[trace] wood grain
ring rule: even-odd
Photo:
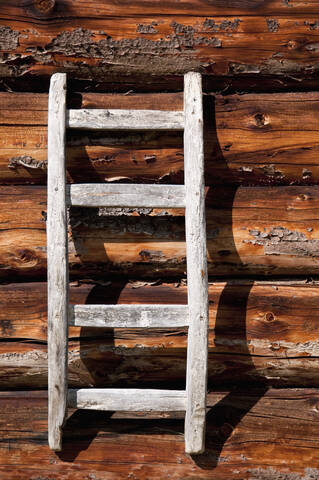
[[[75,129],[98,130],[125,130],[134,130],[138,131],[149,130],[175,130],[180,131],[184,129],[184,119],[183,112],[173,111],[151,110],[126,110],[114,109],[110,110],[104,109],[71,109],[67,111],[67,127]]]
[[[67,26],[70,20],[66,17],[66,13],[71,14],[71,20],[89,20],[96,17],[97,13],[102,20],[109,15],[119,17],[168,14],[173,15],[193,15],[195,10],[200,15],[218,16],[231,15],[268,15],[281,14],[293,16],[298,13],[319,14],[319,8],[316,0],[289,0],[288,4],[278,0],[272,0],[267,2],[260,0],[214,0],[208,4],[205,0],[186,0],[182,2],[163,2],[159,0],[155,0],[150,3],[140,0],[133,3],[128,0],[119,3],[114,0],[105,1],[101,0],[68,0],[45,3],[47,8],[35,1],[30,4],[21,4],[16,0],[4,6],[1,13],[3,19],[10,17],[20,21],[25,19],[27,14],[35,22],[42,24],[55,20],[58,24]],[[55,3],[54,8],[49,8],[50,4]]]
[[[132,420],[132,412],[128,415],[115,412],[110,416],[104,412],[72,411],[65,428],[65,448],[63,453],[54,454],[47,446],[47,403],[46,392],[0,392],[0,431],[2,442],[0,453],[0,475],[3,480],[29,480],[37,478],[84,480],[89,477],[104,480],[134,478],[140,480],[155,478],[188,479],[241,480],[273,480],[280,477],[289,480],[309,480],[318,476],[317,448],[319,443],[319,435],[317,417],[318,391],[314,389],[246,389],[236,390],[219,390],[211,392],[208,397],[207,432],[207,450],[205,454],[193,457],[184,453],[183,422],[179,414],[150,415],[138,414]]]
[[[155,411],[169,412],[173,411],[185,411],[186,407],[186,391],[178,390],[142,389],[94,389],[80,389],[76,390],[72,389],[68,391],[68,406],[75,408],[111,411],[116,410],[120,411],[137,412],[146,411],[150,412]]]
[[[188,307],[184,305],[150,305],[145,304],[141,305],[118,305],[70,305],[69,314],[69,325],[81,327],[125,328],[156,328],[187,327],[189,323]]]
[[[239,280],[209,284],[209,346],[208,375],[210,388],[225,385],[300,386],[319,387],[318,325],[316,321],[319,310],[318,283],[308,282],[281,281],[257,282]],[[109,329],[71,326],[69,330],[69,384],[71,388],[105,387],[120,388],[185,388],[187,331],[181,328],[175,329],[173,320],[171,327],[154,330],[144,329]],[[0,325],[1,331],[0,354],[0,389],[21,389],[47,388],[47,355],[46,351],[47,319],[46,283],[31,282],[5,285],[0,285]],[[70,291],[70,302],[79,305],[117,304],[128,305],[139,304],[168,305],[175,302],[180,305],[187,305],[187,290],[185,285],[163,284],[154,285],[143,282],[106,281],[101,283],[77,283],[72,285]]]
[[[49,445],[52,450],[60,451],[62,447],[62,428],[67,415],[67,383],[68,347],[67,343],[68,335],[68,284],[69,280],[68,269],[67,213],[66,204],[66,171],[65,148],[66,124],[66,74],[54,74],[51,79],[49,96],[48,119],[48,199],[47,222],[47,256],[48,288],[48,359],[49,435]]]
[[[264,185],[319,184],[318,152],[319,96],[317,92],[305,93],[226,95],[204,95],[205,131],[205,185]],[[119,179],[128,182],[156,182],[183,183],[183,148],[182,137],[179,133],[141,132],[129,135],[118,132],[102,134],[75,131],[67,135],[67,160],[68,182],[75,183],[91,182],[97,183]],[[0,184],[21,184],[25,183],[46,184],[47,138],[47,95],[42,94],[0,93]],[[86,93],[70,98],[70,103],[81,108],[119,108],[138,109],[145,108],[170,110],[183,108],[182,94],[139,94],[119,95]]]
[[[68,206],[97,207],[126,207],[133,208],[138,207],[145,208],[181,208],[185,207],[185,188],[181,185],[162,185],[116,184],[74,184],[67,187],[67,196],[66,201]]]
[[[206,241],[205,190],[204,175],[203,107],[202,92],[202,78],[199,73],[191,72],[184,76],[184,113],[185,121],[184,134],[185,208],[185,236],[186,244],[189,323],[188,336],[186,390],[187,394],[187,405],[185,419],[185,451],[190,454],[199,454],[205,450],[205,428],[207,379],[208,337],[208,295]]]

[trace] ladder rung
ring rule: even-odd
[[[179,185],[121,184],[72,184],[67,186],[67,203],[72,206],[95,207],[132,207],[173,208],[185,208],[185,185]]]
[[[73,408],[114,411],[186,411],[186,392],[181,390],[167,390],[145,389],[68,389],[68,406]]]
[[[189,325],[188,314],[188,305],[128,305],[70,305],[69,310],[69,325],[76,326],[102,327],[115,328],[168,328],[185,327]]]
[[[125,130],[184,130],[184,111],[178,111],[144,110],[126,110],[114,109],[110,110],[102,109],[72,109],[67,111],[67,128],[90,129]]]

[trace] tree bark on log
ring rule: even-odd
[[[262,385],[319,386],[318,336],[317,313],[319,306],[318,285],[304,282],[257,282],[239,280],[209,284],[209,386],[256,384]],[[142,385],[155,388],[183,386],[185,381],[187,329],[117,329],[82,327],[69,327],[69,387],[103,386],[116,387],[126,386],[135,387]],[[33,388],[46,388],[47,384],[47,316],[46,283],[34,283],[0,285],[0,323],[1,331],[0,354],[0,389]],[[98,283],[72,283],[70,291],[70,301],[75,304],[187,304],[187,287],[182,284],[154,284],[141,281],[105,281]]]
[[[206,450],[204,454],[192,457],[184,453],[184,426],[181,416],[171,413],[148,415],[144,413],[134,415],[116,412],[107,413],[81,410],[71,411],[64,432],[64,447],[61,453],[51,452],[47,445],[47,401],[46,392],[0,392],[0,428],[2,443],[0,451],[0,475],[2,480],[26,480],[45,479],[73,480],[96,479],[103,480],[132,478],[142,480],[153,478],[235,480],[310,480],[319,477],[317,452],[319,441],[319,432],[317,419],[319,398],[317,390],[309,389],[258,389],[249,391],[245,390],[215,391],[208,395]]]
[[[214,188],[208,189],[206,197],[207,239],[207,251],[209,274],[214,276],[267,275],[315,275],[319,273],[318,257],[319,253],[317,211],[319,207],[319,186],[307,187],[264,187]],[[133,277],[151,278],[184,276],[186,268],[185,263],[184,221],[183,210],[143,209],[138,210],[72,207],[70,211],[69,234],[69,259],[72,278],[103,277],[109,274]],[[0,191],[0,278],[4,281],[20,278],[44,278],[46,271],[46,239],[45,230],[46,208],[46,188],[37,186],[23,186],[7,187],[1,186]]]

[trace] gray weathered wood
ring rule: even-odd
[[[188,305],[132,305],[126,304],[124,305],[70,305],[69,314],[69,325],[80,326],[119,328],[167,328],[184,327],[188,326]]]
[[[47,221],[47,250],[48,272],[48,388],[49,402],[48,425],[49,446],[52,450],[60,451],[62,447],[62,427],[65,421],[67,410],[67,336],[68,324],[67,320],[68,310],[68,256],[67,237],[65,171],[65,134],[66,102],[66,75],[58,73],[52,76],[50,85],[48,115],[48,198]]]
[[[90,129],[123,130],[183,130],[184,126],[184,116],[183,111],[140,110],[124,110],[114,109],[110,110],[92,109],[86,109],[72,110],[67,111],[67,128]]]
[[[67,186],[67,201],[69,205],[75,206],[98,207],[142,207],[165,208],[181,208],[185,207],[185,185],[130,184],[73,184]]]
[[[184,112],[185,118],[184,141],[184,162],[186,197],[185,221],[186,225],[187,276],[188,292],[189,323],[188,338],[187,363],[187,376],[186,381],[187,403],[185,422],[185,449],[187,453],[196,454],[203,452],[205,447],[205,425],[207,382],[208,336],[208,292],[206,246],[205,196],[204,187],[204,159],[203,136],[203,114],[201,77],[199,73],[192,72],[185,75],[184,80]]]
[[[185,411],[186,405],[186,395],[185,391],[175,390],[136,389],[70,389],[68,396],[68,405],[72,408],[76,408],[114,411]]]
[[[48,338],[49,364],[49,446],[55,450],[61,450],[63,424],[66,418],[67,406],[103,410],[146,411],[185,411],[185,449],[187,453],[196,454],[203,452],[205,447],[205,425],[207,381],[208,333],[208,299],[204,175],[203,116],[201,74],[192,72],[185,75],[184,84],[184,112],[101,110],[71,110],[66,113],[65,104],[66,77],[63,73],[52,76],[49,96],[48,155]],[[188,291],[188,305],[137,305],[68,305],[67,223],[66,218],[66,204],[79,206],[181,208],[185,207]],[[188,341],[186,391],[105,389],[91,389],[67,390],[67,330],[69,309],[71,325],[127,328],[146,327],[180,327],[189,326]],[[169,185],[79,184],[65,187],[65,131],[66,125],[71,128],[139,130],[151,129],[174,130],[184,130],[184,154],[185,186]]]

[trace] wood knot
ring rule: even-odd
[[[12,267],[21,268],[32,268],[37,266],[39,262],[39,261],[36,255],[32,250],[26,248],[24,249],[18,249],[15,254],[10,263]]]
[[[262,113],[259,112],[254,115],[255,123],[257,127],[262,127],[269,124],[269,117],[266,115]]]
[[[268,322],[273,322],[275,319],[275,315],[271,312],[267,312],[265,315],[265,320]]]
[[[56,2],[56,0],[33,0],[29,3],[28,1],[27,8],[27,12],[32,15],[35,16],[45,17],[49,15],[53,10],[55,6]]]
[[[294,40],[290,40],[287,44],[288,49],[291,50],[295,50],[299,48],[299,44],[298,42]]]
[[[309,196],[306,194],[302,194],[298,195],[297,199],[303,201],[305,201],[309,199]]]

